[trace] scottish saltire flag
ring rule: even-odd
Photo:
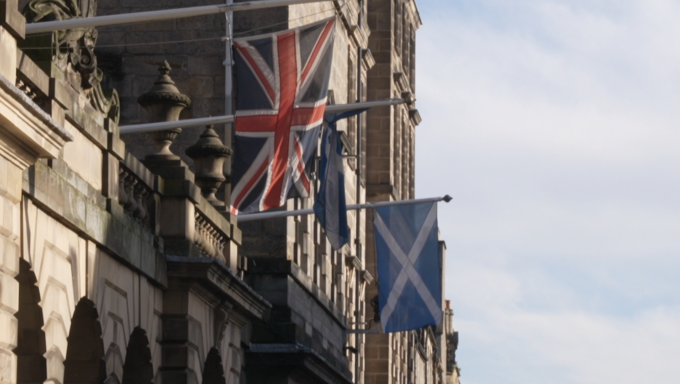
[[[231,204],[233,214],[262,211],[283,205],[288,197],[310,197],[310,183],[309,166],[313,159],[325,110],[332,59],[335,19],[329,19],[299,28],[271,34],[234,40],[236,80],[235,151],[232,169],[232,187]]]
[[[349,241],[349,232],[345,192],[345,181],[344,166],[340,136],[336,126],[337,121],[354,116],[367,110],[365,109],[358,109],[325,117],[326,126],[323,133],[322,139],[320,176],[321,180],[320,187],[313,207],[316,216],[333,248],[337,251]]]
[[[429,325],[438,325],[442,318],[442,272],[438,240],[437,203],[423,203],[419,204],[375,208],[374,222],[378,269],[380,318],[385,333],[413,330]]]

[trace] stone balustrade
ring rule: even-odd
[[[225,245],[228,239],[207,217],[199,212],[195,212],[195,218],[194,243],[204,255],[226,262],[227,260],[223,252]]]
[[[124,209],[126,213],[137,221],[150,228],[152,224],[152,215],[156,209],[153,189],[145,183],[131,171],[121,164],[119,171],[119,181],[118,202]]]

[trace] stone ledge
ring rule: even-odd
[[[270,373],[278,367],[283,368],[280,374],[285,375],[305,376],[309,378],[310,382],[316,382],[332,384],[352,384],[351,374],[348,368],[341,370],[341,368],[333,365],[315,351],[309,348],[299,344],[251,344],[249,349],[246,353],[246,370],[256,367],[259,369],[266,367],[262,372]],[[298,372],[291,372],[291,366],[293,370]]]
[[[167,286],[167,282],[164,259],[160,253],[163,247],[162,239],[154,235],[146,228],[122,212],[116,215],[103,209],[89,197],[83,194],[59,174],[41,162],[38,162],[24,173],[23,190],[38,207],[81,236],[98,244],[105,251],[133,269],[145,275],[155,284],[163,287]]]
[[[124,159],[123,163],[126,168],[144,182],[148,187],[157,192],[161,192],[156,189],[155,190],[155,186],[162,183],[157,182],[155,178],[161,177],[154,174],[141,162],[134,156],[130,152],[125,152]]]
[[[283,275],[289,276],[313,298],[320,306],[324,311],[328,313],[339,326],[344,329],[347,329],[346,318],[342,312],[328,297],[325,293],[321,291],[317,285],[313,283],[311,277],[307,276],[301,269],[290,260],[277,259],[271,258],[249,258],[248,273],[250,275],[268,274]]]
[[[163,197],[183,197],[189,199],[195,206],[196,210],[209,219],[223,235],[239,245],[241,245],[242,239],[242,234],[239,228],[234,223],[237,219],[226,210],[218,210],[207,201],[202,195],[200,190],[194,183],[195,177],[186,164],[180,160],[174,160],[170,161],[164,160],[160,161],[154,160],[144,160],[140,162],[154,174],[161,176],[156,178],[156,184],[153,188],[160,193]]]
[[[167,256],[167,273],[169,278],[177,278],[186,279],[203,284],[212,292],[222,299],[229,299],[236,306],[251,317],[262,319],[266,311],[273,306],[250,287],[227,266],[215,258],[195,257]]]
[[[8,143],[14,141],[15,145],[3,149],[13,162],[22,168],[24,168],[34,162],[36,158],[56,158],[66,142],[74,140],[73,136],[63,127],[55,121],[32,100],[0,73],[0,122],[3,128],[2,133],[6,133],[13,137]]]

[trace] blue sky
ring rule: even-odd
[[[680,2],[659,0],[605,0],[573,1],[551,0],[418,0],[424,24],[417,34],[417,105],[424,119],[417,132],[417,197],[451,194],[455,200],[439,209],[439,223],[448,247],[446,296],[453,301],[455,326],[460,333],[458,359],[464,384],[519,383],[680,383],[680,256],[680,38]]]

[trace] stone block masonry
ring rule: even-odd
[[[225,36],[226,23],[224,14],[216,14],[183,19],[99,28],[99,39],[96,50],[101,66],[108,70],[106,81],[108,86],[119,90],[122,104],[121,125],[147,122],[146,112],[137,104],[137,98],[149,89],[157,77],[157,66],[166,59],[172,68],[171,76],[181,91],[191,98],[193,104],[182,112],[180,119],[220,115],[224,113],[224,62],[225,43],[220,39]],[[98,2],[98,14],[102,15],[216,4],[211,0],[188,1],[180,0],[165,1],[161,8],[158,2],[150,0],[129,1],[106,0]],[[185,154],[185,150],[197,141],[203,128],[186,128],[174,142],[171,150],[192,168],[193,162]],[[154,149],[154,144],[146,134],[131,134],[122,136],[130,152],[141,160]],[[216,127],[220,137],[224,142],[224,127]]]

